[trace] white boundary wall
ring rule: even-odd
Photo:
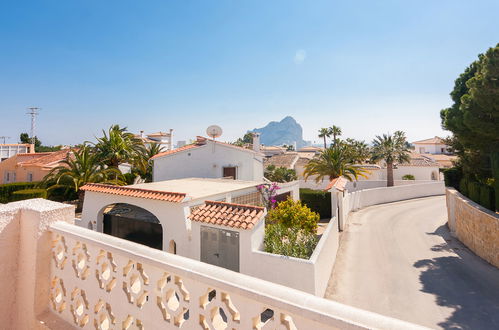
[[[273,254],[257,250],[253,250],[251,254],[246,257],[251,259],[244,263],[252,265],[251,268],[245,269],[244,273],[256,277],[307,292],[322,297],[324,295],[331,272],[334,265],[339,244],[339,237],[338,222],[335,216],[329,222],[310,259],[303,259]]]
[[[348,221],[349,213],[369,206],[394,202],[405,200],[440,195],[445,195],[445,185],[443,181],[433,181],[428,183],[403,185],[403,186],[386,187],[360,190],[357,191],[341,193],[342,192],[332,193],[332,201],[334,204],[334,197],[338,198],[339,207],[340,229],[343,231]]]

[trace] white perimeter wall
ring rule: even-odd
[[[199,147],[182,151],[163,157],[155,159],[153,165],[153,181],[160,181],[193,177],[204,178],[223,178],[223,167],[236,167],[236,175],[238,180],[263,181],[263,162],[262,157],[252,152],[243,151],[232,147],[221,144],[213,144],[209,141],[206,145]]]
[[[250,254],[241,257],[240,264],[242,273],[307,292],[323,298],[334,265],[339,244],[339,235],[337,217],[331,219],[327,227],[317,245],[309,260],[273,254],[253,249]]]
[[[360,190],[352,192],[338,193],[340,197],[339,202],[341,229],[343,231],[348,221],[349,213],[369,206],[417,198],[441,195],[445,194],[445,186],[443,181],[434,181],[429,183],[417,184],[411,184],[400,186],[388,187]],[[336,194],[332,194],[332,201],[335,195]]]

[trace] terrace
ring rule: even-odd
[[[0,206],[0,260],[4,269],[0,275],[2,324],[18,329],[157,329],[161,328],[208,329],[365,329],[370,328],[401,329],[419,328],[414,325],[330,301],[290,288],[187,258],[171,254],[74,225],[74,207],[40,199],[34,199]]]

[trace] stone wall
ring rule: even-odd
[[[452,188],[448,188],[446,193],[448,214],[448,222],[451,232],[464,244],[475,253],[486,261],[499,268],[499,215],[475,203],[461,194],[456,190]]]

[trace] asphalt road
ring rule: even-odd
[[[348,228],[342,234],[337,260],[326,293],[326,298],[432,328],[457,329],[499,329],[499,270],[479,258],[458,241],[450,236],[446,223],[447,219],[444,195],[369,207],[353,214]]]

